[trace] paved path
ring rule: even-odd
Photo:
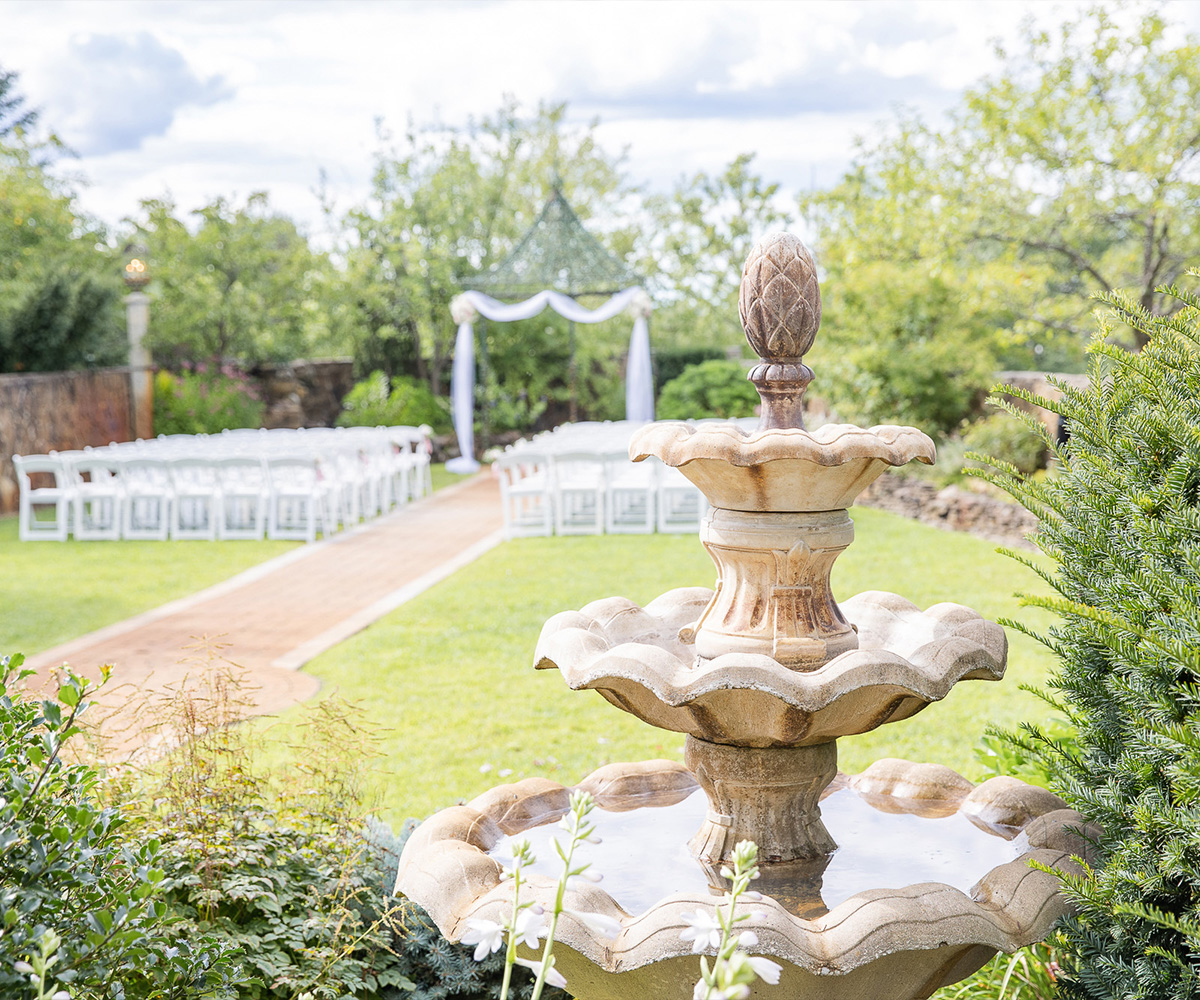
[[[44,676],[67,660],[77,672],[96,677],[102,664],[114,664],[113,681],[102,693],[97,711],[107,752],[119,757],[149,741],[140,724],[148,702],[180,688],[200,685],[200,661],[186,649],[203,636],[227,645],[222,655],[244,670],[240,695],[249,699],[241,715],[259,715],[278,711],[316,694],[320,682],[299,670],[307,661],[358,631],[479,556],[502,539],[502,518],[497,481],[485,473],[440,491],[357,528],[291,551],[201,592],[102,629],[27,659],[27,664]]]

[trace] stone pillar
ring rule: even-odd
[[[126,313],[129,342],[129,358],[132,411],[131,425],[135,437],[148,439],[154,437],[153,420],[153,370],[149,353],[142,342],[148,329],[149,311],[149,297],[142,291],[134,291],[125,296]]]

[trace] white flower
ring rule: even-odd
[[[514,933],[518,941],[533,949],[538,948],[539,938],[546,937],[547,931],[542,913],[536,913],[531,910],[524,910],[517,916],[514,929]]]
[[[759,942],[757,934],[751,930],[746,930],[739,933],[738,942],[739,947],[750,949],[757,946]]]
[[[747,960],[758,977],[767,983],[773,985],[778,984],[782,969],[781,965],[769,959],[759,956],[749,956]]]
[[[468,929],[461,939],[461,943],[467,945],[475,944],[477,946],[473,955],[475,961],[481,961],[490,954],[502,947],[505,927],[494,921],[476,918],[468,918],[466,922]]]
[[[18,961],[14,963],[13,967],[16,972],[23,975],[32,974],[34,970],[31,964],[25,961]]]
[[[681,913],[682,920],[689,925],[679,934],[682,940],[693,942],[692,951],[698,954],[704,952],[706,948],[710,947],[715,949],[720,947],[722,939],[722,930],[720,924],[715,915],[707,912]]]
[[[566,988],[567,982],[564,976],[556,970],[552,964],[546,971],[545,981],[548,985],[560,988]],[[539,961],[517,958],[515,963],[530,969],[536,975],[541,975],[542,963]]]
[[[594,932],[605,938],[614,939],[621,933],[622,927],[619,921],[606,915],[569,909],[563,910],[583,923]]]
[[[705,1000],[707,993],[707,984],[702,977],[696,984],[693,993],[693,1000]]]

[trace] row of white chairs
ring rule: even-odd
[[[626,421],[566,424],[526,441],[520,441],[495,458],[494,468],[500,482],[506,536],[618,533],[691,533],[697,531],[708,504],[702,493],[678,471],[651,457],[637,464],[628,457],[629,438],[643,424]]]
[[[294,539],[310,541],[358,523],[432,491],[428,428],[395,427],[227,432],[219,435],[176,435],[97,448],[13,457],[19,488],[19,537],[23,540],[65,541],[71,535],[80,540],[253,539]]]
[[[618,534],[664,532],[694,534],[708,505],[702,493],[679,472],[654,459],[632,464],[626,452],[544,452],[528,447],[501,454],[494,464],[500,481],[506,537],[613,533]]]

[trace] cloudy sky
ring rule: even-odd
[[[901,104],[936,117],[968,86],[995,68],[991,39],[1012,39],[1026,14],[1048,25],[1073,16],[1080,3],[1014,0],[778,0],[771,2],[520,0],[276,0],[0,0],[0,67],[20,72],[20,89],[79,156],[67,166],[86,181],[82,206],[112,223],[135,212],[140,198],[169,194],[186,210],[220,195],[241,197],[264,188],[275,204],[317,234],[322,224],[315,191],[322,169],[339,207],[347,207],[366,194],[378,119],[398,130],[407,122],[459,124],[497,109],[506,93],[526,104],[566,101],[575,120],[601,119],[601,140],[615,151],[628,146],[630,175],[654,188],[667,188],[680,174],[719,169],[741,151],[757,151],[760,170],[792,190],[831,182],[849,161],[854,137],[876,128]],[[1200,31],[1200,3],[1167,0],[1170,17]]]

